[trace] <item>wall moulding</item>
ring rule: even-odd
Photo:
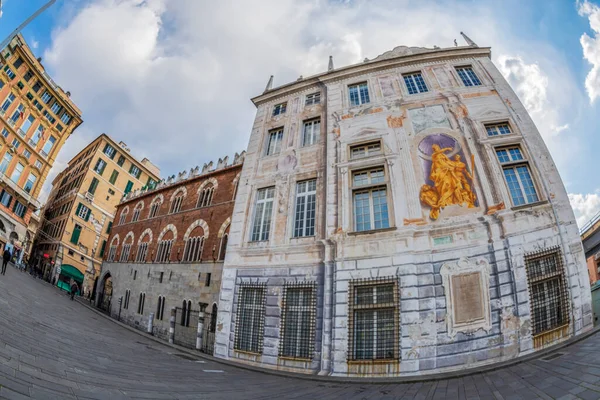
[[[440,270],[442,278],[442,284],[445,290],[447,309],[447,315],[446,319],[449,337],[454,337],[458,333],[472,334],[481,328],[487,332],[491,329],[491,317],[489,288],[490,270],[488,262],[483,259],[472,259],[462,258],[457,261],[443,264]]]

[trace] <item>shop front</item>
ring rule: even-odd
[[[68,264],[64,264],[60,266],[60,272],[57,284],[58,287],[70,293],[71,280],[74,280],[77,284],[79,288],[77,294],[79,294],[83,283],[84,277],[83,273],[79,271],[76,267]]]

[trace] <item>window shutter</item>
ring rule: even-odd
[[[113,223],[112,221],[109,221],[106,232],[107,234],[111,234],[110,233]]]
[[[84,219],[85,219],[86,222],[90,220],[89,219],[91,214],[91,208],[90,210],[88,207],[87,212]]]
[[[100,251],[99,256],[101,258],[102,258],[104,254],[107,241],[105,240],[103,240]]]
[[[83,204],[79,203],[76,210],[76,214],[78,217],[82,206],[82,205]]]
[[[99,181],[94,177],[92,180],[92,181],[88,190],[89,193],[94,194],[97,188]]]
[[[124,193],[127,194],[131,191],[133,186],[133,182],[129,181],[128,182],[125,189]]]
[[[103,163],[100,171],[100,175],[102,175],[104,171],[107,164],[105,163]]]
[[[81,227],[79,225],[75,225],[70,241],[74,244],[78,244],[81,231]]]

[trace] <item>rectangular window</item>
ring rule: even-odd
[[[5,128],[3,128],[2,131],[2,136],[6,138],[8,138],[9,134],[10,134],[8,130]]]
[[[499,161],[502,166],[505,180],[509,190],[514,207],[515,206],[538,202],[539,200],[533,179],[529,168],[529,164],[519,146],[511,146],[513,147],[500,148],[496,149],[496,154]]]
[[[350,159],[359,159],[371,156],[380,155],[382,154],[381,145],[381,141],[376,141],[378,142],[374,142],[352,146],[350,148]]]
[[[116,154],[116,149],[109,144],[106,144],[103,151],[110,159],[113,159]]]
[[[12,143],[11,143],[13,147],[15,150],[19,148],[20,144],[20,142],[17,138],[13,139]]]
[[[76,224],[75,224],[70,241],[72,243],[77,245],[79,243],[79,239],[81,232],[82,228],[80,225]]]
[[[33,76],[33,72],[32,74],[31,70],[28,70],[24,75],[24,79],[26,82],[30,82],[29,81]]]
[[[314,350],[315,322],[316,298],[314,285],[302,286],[288,286],[284,287],[282,310],[281,328],[281,337],[279,351],[279,356],[284,357],[307,359],[312,359]]]
[[[5,66],[4,70],[9,78],[11,80],[15,78],[16,76],[16,75],[8,65],[6,66]]]
[[[112,221],[109,221],[107,226],[106,233],[106,234],[110,234],[113,223]]]
[[[253,226],[252,230],[251,241],[264,241],[269,240],[273,205],[273,200],[275,188],[271,187],[258,190],[257,195],[254,213]]]
[[[25,158],[29,159],[31,156],[31,152],[28,150],[27,149],[23,150],[23,153],[22,153]]]
[[[107,164],[104,160],[100,159],[98,159],[96,164],[94,168],[94,171],[100,175],[102,175]]]
[[[24,189],[27,193],[30,193],[32,191],[35,184],[37,178],[33,173],[29,173],[29,175],[25,184]]]
[[[48,104],[52,98],[52,96],[48,90],[46,90],[42,95],[41,97],[42,101],[46,104]]]
[[[350,313],[349,330],[350,337],[348,342],[350,359],[358,361],[371,360],[393,360],[399,358],[398,343],[398,305],[397,283],[392,279],[383,279],[372,283],[350,282]]]
[[[409,94],[413,94],[422,93],[428,92],[428,89],[426,85],[421,72],[403,75],[403,78],[409,93]]]
[[[35,118],[33,115],[29,115],[28,117],[23,123],[20,128],[24,135],[27,133],[30,128],[32,124],[35,120]]]
[[[107,241],[105,240],[103,240],[100,250],[99,255],[99,256],[101,259],[104,255],[105,250]]]
[[[319,92],[315,92],[317,93],[313,93],[306,96],[305,105],[306,106],[318,104],[320,103],[321,93]]]
[[[22,218],[25,216],[27,209],[23,204],[16,200],[13,209],[14,214]]]
[[[20,104],[14,111],[9,121],[12,127],[19,119],[23,117],[23,113],[25,109],[24,105],[22,104]]]
[[[37,93],[40,90],[41,86],[41,85],[39,81],[37,82],[33,85],[32,90]]]
[[[500,123],[498,124],[486,124],[485,126],[488,136],[495,136],[511,134],[511,131],[509,126],[508,123]]]
[[[43,114],[48,121],[52,124],[54,124],[56,120],[47,110],[44,110]]]
[[[133,186],[133,182],[129,181],[128,181],[125,188],[124,193],[125,194],[129,193],[130,192],[131,192]]]
[[[45,155],[49,155],[53,146],[56,141],[56,138],[52,136],[51,135],[44,145],[42,151],[42,153],[45,153]]]
[[[210,286],[211,282],[211,273],[207,273],[206,275],[205,286],[208,287]]]
[[[569,324],[569,302],[566,287],[563,259],[561,251],[556,247],[525,256],[525,262],[530,295],[532,323],[532,332],[534,336],[563,326]]]
[[[294,227],[294,237],[314,236],[315,232],[316,193],[316,179],[297,183],[296,188],[295,224]]]
[[[304,122],[303,133],[302,146],[304,147],[312,145],[318,142],[319,137],[320,133],[320,119],[313,119],[315,120],[306,121]]]
[[[24,165],[20,163],[17,163],[17,164],[11,175],[11,179],[14,183],[18,183],[19,180],[22,173],[24,169]]]
[[[40,170],[42,169],[43,165],[41,161],[37,160],[36,160],[34,165],[36,165],[34,166]]]
[[[353,173],[353,179],[352,183],[353,189],[353,199],[354,223],[356,231],[366,231],[376,229],[383,229],[389,227],[389,220],[387,200],[387,187],[384,168],[376,168],[374,169],[361,171]]]
[[[91,211],[89,208],[81,203],[79,203],[76,211],[76,215],[87,222],[89,219]]]
[[[37,145],[40,139],[42,138],[44,129],[42,124],[39,124],[34,133],[31,137],[29,141],[30,145],[35,148]]]
[[[109,181],[111,184],[115,184],[116,181],[119,174],[120,173],[116,170],[113,170],[113,171],[109,180]]]
[[[264,328],[265,298],[266,286],[258,284],[257,285],[241,284],[240,289],[237,311],[234,346],[235,350],[244,351],[254,353],[262,353]]]
[[[349,86],[349,94],[350,102],[351,106],[358,106],[364,104],[366,104],[370,102],[368,87],[367,83],[365,82]]]
[[[0,109],[2,112],[2,114],[4,114],[12,104],[12,103],[15,99],[15,95],[11,93],[10,93],[5,100],[3,104],[0,108]]]
[[[456,70],[464,85],[467,86],[477,86],[481,85],[481,82],[473,70],[472,66],[466,66],[462,67],[456,67]]]
[[[13,65],[14,65],[15,69],[18,69],[23,63],[23,59],[22,61],[21,57],[18,57],[15,61]]]
[[[62,107],[56,100],[51,107],[52,112],[56,115],[58,115],[60,112],[62,108]]]
[[[94,177],[92,180],[88,189],[88,192],[91,194],[95,194],[95,192],[99,183],[99,181],[98,179]]]
[[[60,119],[65,125],[69,125],[71,121],[71,117],[67,112],[63,113]]]
[[[125,161],[125,158],[122,154],[118,159],[117,164],[122,167]]]
[[[281,103],[274,106],[272,115],[275,116],[283,114],[286,112],[287,104],[287,102],[283,103]]]
[[[283,128],[275,130],[268,133],[268,139],[266,153],[267,156],[270,155],[278,154],[281,150],[283,135]]]
[[[9,208],[12,200],[12,195],[11,195],[7,192],[5,190],[1,190],[3,191],[0,194],[0,204],[4,205],[7,208]]]
[[[141,176],[141,172],[140,168],[132,164],[129,170],[129,173],[137,179]]]

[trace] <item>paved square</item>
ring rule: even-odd
[[[29,398],[42,399],[338,399],[525,399],[600,399],[600,335],[596,334],[581,342],[560,350],[563,355],[550,361],[535,360],[491,372],[441,381],[397,384],[336,383],[289,378],[254,372],[206,360],[189,360],[177,355],[177,351],[128,330],[93,312],[50,285],[9,267],[6,276],[0,276],[0,398],[17,399]]]

